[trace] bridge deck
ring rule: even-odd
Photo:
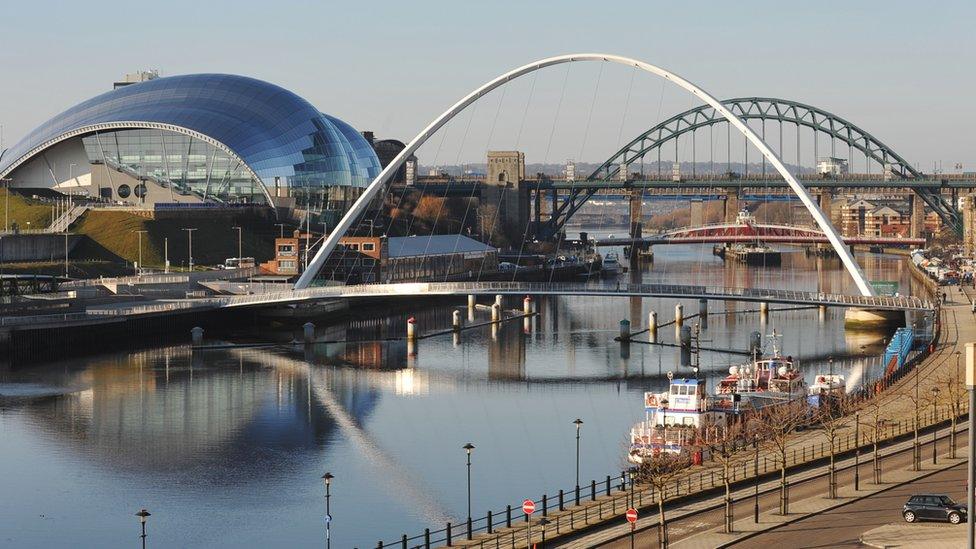
[[[923,311],[932,309],[933,305],[916,297],[905,296],[891,297],[881,296],[871,297],[776,289],[732,288],[709,286],[622,283],[614,286],[590,283],[542,282],[454,282],[408,283],[331,286],[244,296],[213,298],[220,301],[219,307],[238,307],[279,303],[283,304],[334,298],[355,298],[470,295],[552,295],[681,298],[832,306],[874,309]]]

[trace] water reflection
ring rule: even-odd
[[[427,305],[402,313],[362,311],[355,320],[317,328],[315,346],[289,345],[301,337],[300,328],[261,328],[243,339],[273,340],[283,344],[269,349],[235,349],[193,353],[181,346],[47,364],[15,364],[0,372],[0,414],[6,452],[0,453],[0,492],[37,494],[31,503],[0,498],[2,528],[15,545],[78,545],[78,531],[85,546],[117,545],[136,502],[154,510],[155,533],[171,545],[246,546],[309,545],[320,539],[322,494],[318,477],[327,469],[336,474],[333,505],[335,546],[363,546],[459,518],[465,509],[463,443],[476,442],[475,509],[498,509],[519,499],[569,487],[574,476],[572,418],[583,417],[586,422],[581,466],[584,479],[600,478],[621,468],[627,429],[643,415],[641,393],[664,388],[669,370],[683,376],[676,347],[614,342],[620,319],[629,319],[633,332],[645,328],[650,310],[663,322],[671,320],[676,299],[539,298],[536,318],[450,333],[456,302]],[[784,335],[784,352],[797,356],[808,380],[826,368],[828,357],[852,387],[878,377],[886,332],[845,332],[842,311],[832,310],[821,320],[817,310],[773,306],[767,324],[762,324],[754,304],[709,303],[709,325],[702,333],[703,348],[746,350],[751,331],[775,329]],[[836,260],[787,253],[781,273],[722,263],[706,246],[659,249],[655,261],[627,275],[646,282],[683,281],[712,284],[852,291],[852,284]],[[860,258],[870,279],[898,280],[904,289],[911,288],[901,257]],[[745,356],[703,350],[702,373],[711,384]],[[416,316],[421,333],[445,332],[410,346],[403,339],[407,316]],[[42,513],[63,516],[63,532],[38,528],[31,519]],[[482,308],[470,311],[469,323],[487,321],[490,313]],[[657,340],[674,344],[673,328],[661,328]],[[684,302],[686,314],[698,313],[697,302]],[[506,309],[521,309],[521,299],[511,298]]]

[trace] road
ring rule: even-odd
[[[901,521],[901,508],[910,495],[918,493],[932,493],[949,495],[956,501],[965,501],[966,471],[964,463],[955,467],[872,496],[863,500],[797,522],[779,529],[755,537],[735,545],[736,548],[752,549],[776,547],[815,548],[851,548],[862,547],[857,539],[861,533],[886,524]]]
[[[959,500],[965,500],[965,468],[957,467],[945,473],[940,473],[839,508],[819,516],[815,516],[744,541],[735,547],[829,547],[844,546],[845,540],[854,540],[852,547],[857,547],[857,536],[862,532],[900,519],[900,508],[911,492],[937,491]],[[672,543],[723,525],[723,510],[720,508],[668,523],[669,537]],[[820,477],[790,486],[790,497],[792,502],[826,493],[826,477]],[[911,467],[911,451],[907,450],[882,460],[882,481],[886,470],[905,469]],[[645,548],[658,547],[656,528],[635,534],[635,547]],[[734,512],[736,520],[752,517],[754,499],[735,501]],[[778,506],[778,490],[760,495],[760,510],[767,511]],[[871,478],[870,452],[864,452],[861,459],[860,478],[862,482]],[[838,472],[838,484],[852,486],[854,482],[853,468]],[[931,436],[922,436],[922,460],[931,460]],[[630,549],[631,543],[628,537],[599,547],[616,549]],[[964,431],[957,439],[958,452],[965,452],[967,437]],[[939,453],[947,451],[948,438],[941,438],[938,443]],[[812,540],[809,531],[814,528],[824,529]],[[848,518],[853,511],[858,513],[856,522]],[[826,543],[827,533],[832,542]]]

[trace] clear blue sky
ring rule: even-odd
[[[934,160],[976,170],[976,109],[966,105],[976,89],[976,1],[661,2],[453,1],[422,2],[172,1],[15,1],[5,3],[0,48],[0,118],[7,147],[42,121],[77,102],[109,89],[114,79],[140,68],[156,67],[166,75],[200,72],[240,73],[271,81],[297,92],[323,110],[379,135],[407,140],[455,100],[494,75],[534,59],[560,53],[598,51],[631,56],[669,68],[720,97],[766,95],[808,102],[853,120],[928,172]],[[530,161],[602,160],[625,138],[659,119],[694,104],[675,88],[665,89],[651,76],[632,77],[629,68],[591,67],[555,68],[538,76],[528,109],[530,79],[490,98],[473,113],[470,129],[463,120],[423,150],[422,162],[478,161],[486,148],[524,148]]]

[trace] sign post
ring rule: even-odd
[[[635,549],[635,532],[636,524],[638,517],[638,513],[636,509],[632,507],[626,511],[626,520],[630,523],[630,527],[631,549]]]
[[[523,500],[522,509],[525,515],[527,524],[527,547],[532,547],[531,540],[531,523],[529,519],[531,515],[535,510],[535,503],[530,499]]]

